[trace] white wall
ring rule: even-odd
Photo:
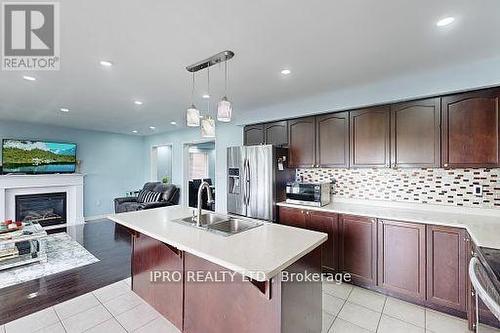
[[[480,88],[500,85],[500,56],[472,63],[422,71],[390,78],[368,84],[349,87],[342,87],[303,98],[289,100],[280,104],[270,105],[250,110],[241,111],[237,121],[240,124],[244,124],[283,119],[341,110],[347,110],[370,105],[387,103],[449,93],[453,92]]]
[[[145,151],[144,158],[147,166],[151,164],[151,156],[150,151],[154,145],[168,144],[172,144],[172,159],[173,163],[172,174],[172,183],[181,187],[181,198],[184,198],[184,186],[183,175],[184,163],[183,152],[184,144],[189,143],[194,143],[202,141],[199,128],[186,129],[150,136],[145,138]],[[215,160],[216,170],[215,174],[216,190],[216,211],[222,213],[226,213],[226,192],[227,184],[226,169],[227,147],[242,145],[242,127],[231,124],[225,124],[217,123],[215,145]],[[149,179],[151,175],[145,174],[145,179]],[[146,166],[145,170],[150,170]]]

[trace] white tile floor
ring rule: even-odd
[[[81,332],[102,333],[180,333],[175,327],[130,290],[130,278],[89,293],[14,321],[0,327],[0,333],[31,333],[35,332],[60,333],[77,333]],[[430,310],[367,290],[345,284],[339,285],[326,282],[323,286],[323,333],[367,333],[371,332],[392,333],[468,333],[466,321]],[[500,331],[484,326],[480,333],[500,333]]]

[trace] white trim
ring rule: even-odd
[[[0,176],[0,220],[15,219],[15,195],[21,195],[42,193],[67,192],[67,224],[72,225],[84,223],[83,206],[83,197],[84,175],[75,173],[76,174],[58,174],[36,175],[4,175]]]
[[[111,214],[101,214],[103,215],[88,216],[84,218],[84,221],[87,222],[101,219],[105,219]]]

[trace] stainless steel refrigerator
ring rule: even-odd
[[[294,179],[294,170],[287,169],[287,149],[277,147],[270,145],[260,145],[256,146],[249,146],[229,147],[227,150],[227,169],[228,181],[227,208],[229,213],[259,219],[271,221],[275,221],[276,217],[276,203],[285,200],[285,191],[286,183]]]

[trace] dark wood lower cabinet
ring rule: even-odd
[[[281,224],[327,233],[328,237],[327,241],[322,245],[322,266],[324,270],[335,271],[338,269],[338,214],[293,208],[281,207],[279,209],[279,221]]]
[[[338,268],[338,214],[314,211],[308,211],[308,218],[306,222],[307,229],[327,233],[328,235],[328,240],[322,245],[322,267],[335,272]]]
[[[153,271],[162,272],[184,272],[184,264],[183,253],[174,248],[159,241],[142,234],[134,234],[133,239],[132,276],[132,290],[158,311],[160,313],[182,331],[183,327],[183,281],[175,282],[165,282],[163,281],[151,282],[151,275]]]
[[[467,235],[464,229],[455,228],[440,226],[429,225],[427,228],[427,301],[430,305],[455,311],[459,314],[464,315],[466,311],[467,289],[467,258],[466,254],[467,244]]]
[[[317,274],[321,273],[321,248],[317,248],[286,268],[275,277],[264,282],[255,281],[196,256],[183,252],[150,237],[134,232],[133,238],[132,271],[132,289],[136,293],[184,333],[211,333],[228,332],[251,333],[313,333],[322,331],[322,286],[319,280],[305,282],[300,279],[292,279],[298,273]],[[174,282],[159,279],[155,282],[151,275],[156,271],[167,274],[176,280],[180,275],[181,279]]]
[[[343,272],[351,274],[353,283],[363,286],[377,286],[377,220],[372,218],[348,215],[340,215],[339,222],[339,248],[339,269]]]
[[[264,283],[245,280],[238,273],[233,281],[202,283],[186,280],[185,289],[185,310],[184,333],[213,333],[228,332],[251,333],[292,333],[321,332],[322,298],[321,282],[308,283],[287,281],[281,282],[276,278]],[[318,248],[289,267],[285,271],[295,273],[306,271],[316,273],[320,273],[320,252]],[[228,272],[226,269],[193,255],[186,253],[185,258],[185,271],[220,272]]]
[[[379,220],[378,225],[378,286],[382,288],[391,295],[401,297],[407,299],[415,299],[424,302],[426,293],[425,287],[426,271],[426,251],[425,253],[426,226],[422,224],[418,224],[386,220]]]
[[[282,224],[295,227],[303,228],[307,228],[306,219],[307,217],[305,213],[306,211],[303,209],[280,207],[279,210],[279,222]]]

